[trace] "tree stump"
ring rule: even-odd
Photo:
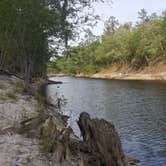
[[[91,119],[89,115],[89,114],[84,112],[83,114],[82,112],[79,118],[78,124],[80,128],[82,136],[83,136],[83,140],[87,145],[90,151],[91,149],[92,153],[97,153],[104,161],[102,165],[109,166],[127,166],[127,160],[122,149],[121,143],[118,134],[115,129],[114,125],[102,119],[101,120],[97,119]]]

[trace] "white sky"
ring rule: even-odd
[[[114,16],[118,19],[120,23],[129,22],[127,21],[136,22],[138,19],[138,11],[143,8],[150,14],[154,12],[158,13],[156,14],[161,14],[162,12],[162,11],[166,10],[166,0],[113,0],[113,4],[111,5],[99,3],[97,3],[94,5],[95,9],[95,13],[101,16],[102,19],[105,20],[110,16]],[[95,33],[97,35],[101,35],[103,31],[103,23],[99,23],[97,27],[95,29],[94,27],[93,33]]]

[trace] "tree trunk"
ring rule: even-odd
[[[30,89],[30,85],[31,73],[31,65],[30,61],[29,56],[26,56],[25,65],[25,73],[24,80],[25,86],[25,90],[27,93]]]

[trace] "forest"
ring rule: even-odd
[[[90,16],[84,15],[79,14],[85,9],[89,11],[93,3],[101,0],[86,0],[82,1],[78,0],[24,0],[26,1],[18,0],[1,0],[0,3],[0,71],[19,75],[24,80],[25,84],[25,89],[29,89],[30,84],[34,78],[40,77],[45,78],[47,65],[51,57],[55,56],[57,51],[59,47],[68,47],[68,40],[73,38],[74,35],[79,24],[88,23],[88,20],[90,20]]]
[[[145,9],[141,9],[138,13],[138,21],[134,24],[127,22],[121,25],[118,20],[112,16],[105,22],[105,28],[102,36],[97,37],[90,30],[87,36],[86,41],[82,42],[78,45],[69,47],[68,48],[66,55],[57,57],[53,61],[49,62],[48,67],[48,72],[56,73],[75,74],[83,73],[86,74],[91,74],[99,72],[102,68],[106,68],[112,65],[117,65],[126,64],[134,70],[138,70],[147,66],[153,61],[166,61],[166,12],[162,12],[161,16],[153,12],[150,16]]]

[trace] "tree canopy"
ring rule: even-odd
[[[79,13],[85,9],[83,8],[90,8],[93,2],[99,1],[97,0],[56,0],[1,0],[0,3],[0,70],[6,70],[11,71],[15,73],[19,73],[24,76],[25,84],[27,89],[32,78],[37,77],[46,77],[46,66],[48,61],[55,51],[54,49],[58,47],[59,43],[64,43],[65,47],[68,48],[68,40],[72,38],[78,24],[85,23],[89,20],[87,15],[80,15]]]
[[[70,47],[69,50],[72,56],[66,60],[62,57],[57,58],[55,61],[50,63],[48,69],[51,70],[51,65],[55,72],[59,72],[71,74],[86,73],[94,73],[104,67],[108,67],[114,64],[129,64],[132,68],[136,70],[148,65],[152,61],[159,58],[162,59],[166,59],[166,11],[159,17],[155,12],[149,15],[144,8],[138,12],[138,21],[134,26],[130,21],[121,25],[115,17],[111,17],[106,21],[105,25],[105,29],[103,34],[100,39],[96,38],[96,40],[86,41],[78,46]]]

